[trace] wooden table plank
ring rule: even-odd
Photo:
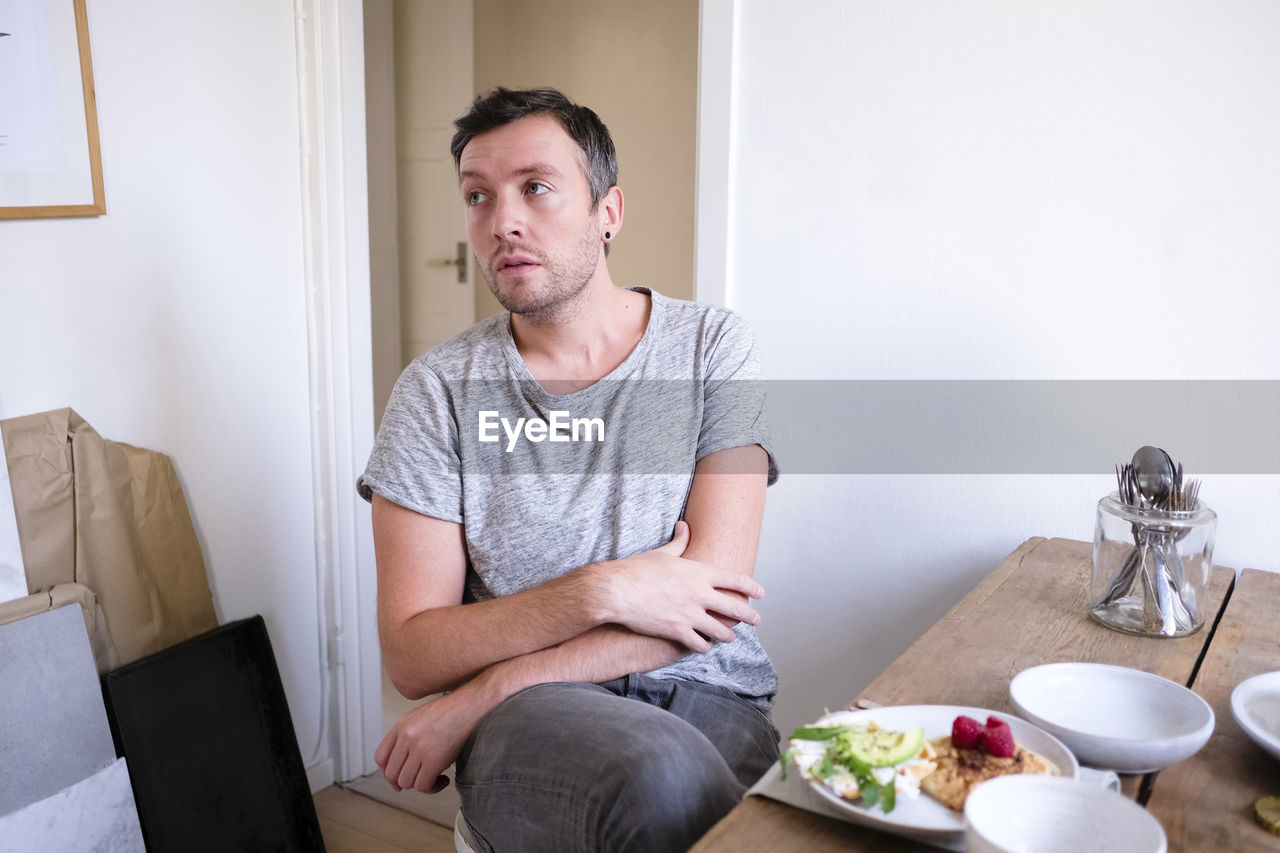
[[[1061,539],[1031,540],[1013,554],[867,687],[861,697],[886,705],[923,703],[974,705],[1012,712],[1008,694],[1009,683],[1018,672],[1033,665],[1062,661],[1095,662],[1129,666],[1187,684],[1207,638],[1207,630],[1177,639],[1143,637],[1109,629],[1094,621],[1087,613],[1087,594],[1092,560],[1090,543]],[[1215,567],[1203,606],[1207,614],[1218,613],[1234,575],[1230,569]]]
[[[1022,545],[865,689],[859,698],[885,705],[920,704],[954,704],[1013,711],[1008,695],[1009,680],[1021,670],[1037,664],[1061,661],[1101,662],[1135,667],[1187,684],[1209,636],[1207,629],[1179,639],[1142,637],[1108,629],[1087,616],[1087,595],[1092,559],[1092,543],[1035,537]],[[927,850],[931,848],[771,802],[761,806],[753,796],[737,808],[695,847],[694,851],[775,851],[777,839],[787,839],[794,849],[821,851],[858,850]],[[1206,613],[1218,614],[1235,575],[1232,570],[1215,566],[1203,606]],[[1125,793],[1136,796],[1142,777],[1122,777]]]
[[[1216,718],[1215,732],[1204,748],[1192,758],[1166,768],[1157,775],[1148,807],[1166,829],[1170,851],[1224,850],[1231,851],[1280,850],[1280,839],[1261,828],[1253,818],[1253,802],[1262,795],[1280,796],[1280,763],[1251,741],[1235,721],[1230,710],[1230,694],[1241,681],[1258,674],[1280,669],[1280,574],[1245,569],[1238,580],[1192,688],[1211,704]]]
[[[802,851],[806,853],[846,853],[850,851],[934,851],[939,849],[885,833],[880,833],[846,822],[811,813],[764,797],[752,796],[742,802],[691,849],[691,853],[718,851],[725,853],[777,853],[781,851]]]
[[[1008,693],[1009,681],[1024,669],[1039,664],[1066,661],[1102,663],[1134,667],[1187,685],[1208,639],[1207,627],[1181,639],[1145,637],[1109,629],[1093,620],[1087,613],[1088,588],[1092,565],[1092,543],[1061,539],[1033,539],[1026,542],[869,686],[860,697],[885,705],[925,703],[971,705],[1014,713]],[[1214,567],[1202,606],[1208,626],[1222,606],[1235,575],[1226,567]],[[1142,776],[1122,775],[1122,789],[1130,798],[1138,795]],[[932,661],[936,679],[921,679],[922,663]]]

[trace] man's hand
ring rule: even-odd
[[[731,642],[736,638],[731,626],[740,622],[756,625],[760,620],[760,614],[747,603],[748,598],[761,598],[765,591],[750,575],[683,558],[690,536],[688,523],[679,520],[670,543],[628,558],[591,565],[588,570],[602,580],[605,621],[621,624],[641,634],[672,640],[695,652],[704,653],[712,648],[712,641]]]
[[[374,754],[375,761],[395,791],[415,789],[424,793],[436,793],[448,786],[448,779],[442,774],[456,759],[466,739],[482,717],[495,703],[485,702],[474,688],[474,683],[469,683],[458,690],[428,701],[403,716],[386,735]]]
[[[646,671],[667,665],[684,654],[680,647],[669,640],[641,635],[614,623],[590,630],[563,643],[493,664],[453,691],[426,702],[403,716],[390,730],[374,753],[376,763],[395,790],[415,789],[425,793],[437,793],[449,783],[443,772],[454,762],[470,734],[488,711],[513,694],[532,685],[554,681],[601,682],[632,671]]]

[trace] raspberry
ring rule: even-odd
[[[995,717],[989,717],[987,726],[981,733],[979,740],[981,748],[991,756],[1002,758],[1012,758],[1016,753],[1017,747],[1011,730],[1007,723]]]
[[[981,723],[969,716],[961,715],[954,720],[951,738],[953,745],[959,748],[971,749],[976,747],[984,730]]]

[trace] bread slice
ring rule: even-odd
[[[1019,745],[1012,757],[1004,758],[994,757],[977,748],[967,749],[954,746],[947,735],[931,742],[937,754],[935,770],[921,781],[921,789],[954,811],[962,811],[968,794],[978,785],[985,781],[1000,776],[1016,774],[1061,775],[1059,769],[1052,761]]]

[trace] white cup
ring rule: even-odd
[[[1095,785],[1061,777],[1030,775],[1010,775],[991,780],[980,785],[969,794],[965,804],[965,839],[969,853],[1112,853],[1166,853],[1167,843],[1163,829],[1151,814],[1124,795]]]

